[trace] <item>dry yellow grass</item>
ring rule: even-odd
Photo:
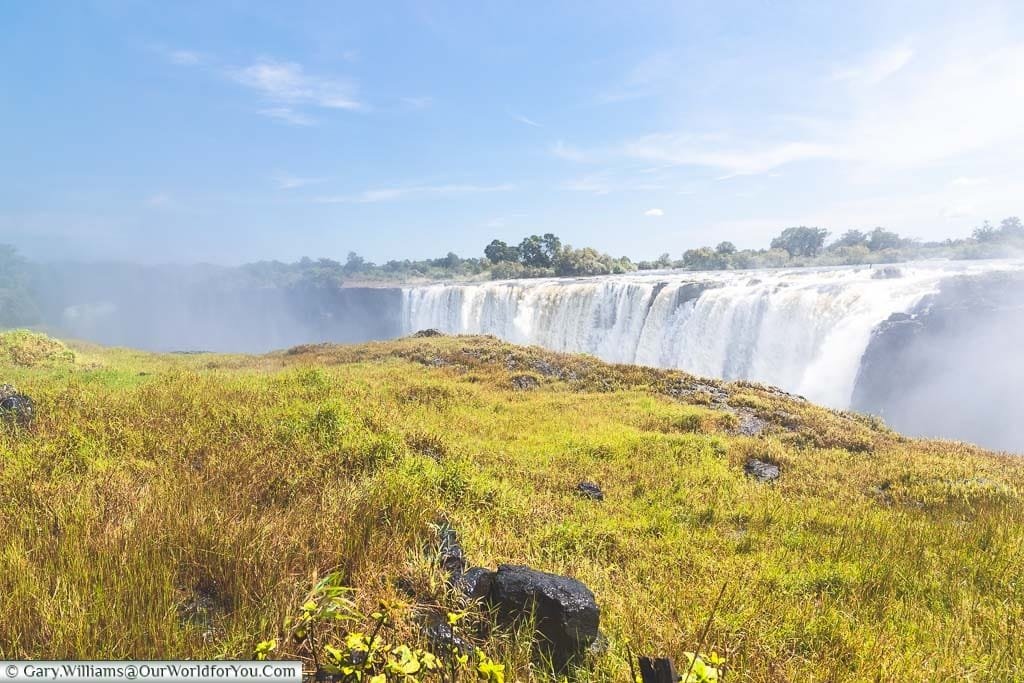
[[[459,529],[471,561],[486,566],[509,561],[576,576],[595,590],[610,648],[579,675],[591,680],[626,680],[626,650],[673,655],[695,649],[716,594],[726,586],[704,648],[725,654],[733,681],[1016,680],[1024,679],[1023,462],[962,444],[905,439],[869,419],[825,410],[763,387],[724,384],[666,372],[511,346],[490,338],[447,337],[341,347],[313,346],[261,357],[153,355],[80,346],[78,367],[4,367],[4,378],[35,398],[37,418],[28,430],[7,424],[0,432],[0,657],[249,657],[256,642],[273,635],[316,576],[337,568],[367,608],[381,599],[410,599],[395,586],[403,577],[430,599],[442,598],[436,574],[422,556],[434,521],[445,516]],[[543,676],[528,666],[522,645],[501,634],[483,646],[506,660],[513,680]],[[757,484],[742,472],[747,457],[769,458],[783,468],[776,484]],[[607,497],[599,503],[572,495],[581,479],[599,482]],[[764,434],[746,437],[737,431],[749,414],[767,422]]]

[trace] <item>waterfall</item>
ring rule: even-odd
[[[773,384],[830,407],[848,407],[859,365],[874,328],[894,313],[907,311],[927,295],[935,292],[943,278],[1007,269],[1024,269],[1020,261],[926,262],[899,265],[898,277],[878,278],[879,270],[868,266],[708,273],[661,272],[589,278],[503,281],[468,284],[447,284],[406,288],[402,294],[402,323],[406,333],[432,327],[448,333],[491,334],[515,343],[535,344],[557,351],[586,352],[611,362],[646,364],[731,380],[744,379]]]

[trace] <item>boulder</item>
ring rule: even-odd
[[[437,337],[444,336],[444,333],[436,329],[432,328],[420,330],[411,335],[415,338],[424,338]]]
[[[543,572],[524,566],[502,564],[494,574],[488,599],[496,608],[499,622],[508,625],[520,622],[533,617],[536,630],[536,649],[550,660],[558,671],[582,657],[598,637],[600,613],[593,594],[584,584],[573,578]]]
[[[747,460],[744,466],[744,470],[747,475],[762,483],[768,483],[777,480],[781,475],[780,468],[776,464],[761,460],[752,458]]]
[[[32,422],[34,414],[34,405],[32,400],[29,396],[19,393],[11,384],[0,385],[0,418],[25,426]]]
[[[467,598],[475,600],[485,598],[489,595],[493,582],[495,571],[480,567],[473,567],[466,571],[455,583],[455,587]]]

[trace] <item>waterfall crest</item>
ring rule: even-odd
[[[849,405],[859,364],[874,328],[894,313],[909,310],[924,297],[937,291],[940,281],[953,276],[1024,268],[1020,261],[936,262],[904,264],[881,279],[879,266],[706,273],[662,272],[590,278],[499,281],[475,284],[445,284],[402,289],[402,323],[406,333],[432,327],[448,333],[493,334],[511,342],[538,345],[558,351],[591,353],[607,361],[681,369],[704,376],[758,381],[782,387],[825,405],[844,409]]]

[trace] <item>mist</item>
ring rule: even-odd
[[[1019,346],[1024,338],[1024,275],[1006,273],[977,278],[957,278],[944,282],[939,293],[922,301],[909,316],[896,316],[877,330],[863,360],[852,405],[855,409],[880,414],[895,430],[915,436],[943,436],[973,442],[989,448],[1024,453],[1024,414],[1019,399],[1024,380],[1024,357]]]
[[[191,266],[148,266],[109,264],[49,264],[35,267],[33,285],[44,328],[64,337],[157,351],[205,351],[258,353],[305,343],[328,341],[347,343],[398,336],[398,291],[389,288],[345,287],[333,279],[270,277],[258,267],[266,265],[273,271],[275,264],[260,264],[243,268],[201,265]]]

